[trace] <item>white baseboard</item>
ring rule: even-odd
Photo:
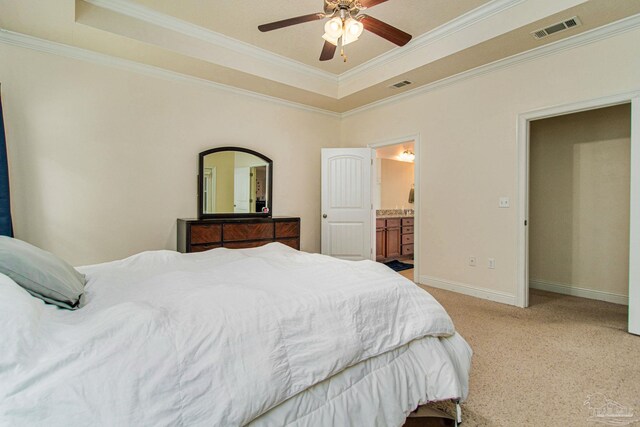
[[[419,283],[424,285],[431,286],[436,288],[448,290],[475,297],[510,305],[516,305],[516,297],[513,295],[498,291],[489,290],[485,288],[481,288],[466,284],[428,276],[419,276]]]
[[[531,279],[529,282],[529,287],[535,289],[558,293],[560,294],[576,296],[591,299],[604,301],[624,305],[628,305],[628,296],[601,291],[583,288],[566,284],[536,279]]]

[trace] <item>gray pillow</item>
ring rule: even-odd
[[[85,276],[77,271],[69,264],[52,254],[20,240],[5,236],[0,236],[0,272],[8,276],[34,296],[46,302],[67,309],[77,309],[80,298],[84,291]]]

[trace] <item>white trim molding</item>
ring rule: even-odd
[[[359,78],[361,74],[370,70],[376,67],[383,67],[394,61],[411,54],[418,49],[429,45],[437,41],[452,35],[461,30],[477,23],[505,10],[520,4],[527,0],[493,0],[488,3],[459,16],[445,24],[415,38],[404,48],[396,48],[338,75],[338,79],[339,83],[345,83],[351,80]]]
[[[569,284],[560,283],[546,280],[534,279],[529,279],[529,288],[536,289],[566,295],[575,296],[590,299],[604,301],[617,304],[628,305],[629,296],[614,293],[584,288]]]
[[[372,109],[391,104],[422,94],[437,90],[455,84],[459,82],[530,61],[552,55],[574,48],[590,44],[630,31],[640,28],[640,13],[598,28],[549,44],[477,67],[460,73],[416,88],[412,90],[361,106],[343,113],[341,117],[348,117]]]
[[[192,37],[219,47],[242,53],[248,56],[260,59],[270,63],[296,72],[308,74],[332,83],[338,83],[337,75],[305,64],[225,35],[156,11],[142,5],[126,0],[80,0],[93,5],[132,18]]]
[[[596,42],[640,27],[640,13],[602,27],[525,52],[448,77],[412,90],[340,113],[243,89],[180,73],[100,53],[15,32],[0,28],[0,43],[8,44],[104,65],[137,72],[177,81],[196,83],[252,97],[303,110],[317,112],[335,117],[345,118],[372,109],[391,104],[466,80],[542,57],[552,55],[576,47]]]
[[[515,303],[516,299],[514,295],[502,292],[479,287],[471,285],[428,276],[420,276],[420,284],[437,288],[451,291],[479,298],[509,305],[516,305]]]
[[[640,104],[640,92],[631,99],[631,141],[630,148],[631,152],[630,157],[631,170],[630,181],[630,233],[629,274],[629,296],[628,331],[633,334],[640,335]]]
[[[259,93],[172,71],[162,68],[116,57],[73,46],[38,38],[0,28],[0,43],[29,49],[92,63],[147,75],[168,80],[186,83],[194,83],[229,92],[301,110],[324,114],[333,117],[342,117],[339,113]]]

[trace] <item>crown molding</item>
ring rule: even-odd
[[[143,21],[208,43],[246,55],[289,70],[318,78],[331,83],[337,84],[339,76],[302,63],[272,52],[238,40],[219,33],[153,10],[144,6],[125,0],[80,0],[87,3],[125,16]]]
[[[406,46],[402,48],[396,48],[349,70],[343,73],[338,76],[338,84],[344,84],[356,79],[360,78],[362,74],[374,68],[384,66],[394,61],[398,60],[411,54],[415,51],[452,35],[468,27],[518,5],[527,0],[492,0],[492,1],[468,12],[450,21],[445,24],[415,38]]]
[[[462,81],[540,58],[553,55],[563,51],[590,44],[636,29],[640,27],[640,14],[636,14],[604,26],[524,52],[454,75],[400,94],[389,97],[342,113],[342,119],[365,111],[393,103],[442,88]]]
[[[640,13],[604,26],[525,52],[508,57],[414,89],[410,91],[390,97],[341,113],[310,106],[234,87],[144,64],[107,55],[72,46],[46,40],[0,28],[0,43],[7,44],[103,65],[180,82],[195,83],[289,107],[339,118],[344,118],[432,91],[472,78],[495,71],[592,43],[636,29],[640,27]]]
[[[412,54],[417,50],[450,36],[466,28],[520,4],[528,0],[494,0],[466,13],[447,23],[429,32],[415,38],[405,47],[393,49],[356,67],[339,75],[327,72],[241,41],[165,14],[127,0],[80,0],[89,4],[172,31],[242,54],[291,71],[320,79],[335,84],[339,91],[340,86],[361,77],[363,73],[367,72],[374,68],[383,66]]]
[[[213,88],[297,109],[321,114],[339,118],[340,114],[335,112],[278,98],[192,76],[141,63],[112,56],[61,43],[50,41],[0,28],[0,43],[29,49],[92,63],[147,75],[177,82],[201,84]]]

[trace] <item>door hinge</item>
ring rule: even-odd
[[[371,204],[371,210],[373,210],[373,204]]]
[[[524,225],[527,226],[528,225],[528,221],[526,220],[524,220]]]
[[[373,158],[371,158],[370,160],[371,162],[372,167],[373,165]]]

